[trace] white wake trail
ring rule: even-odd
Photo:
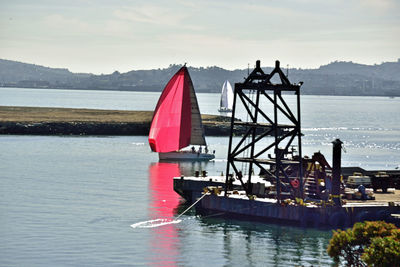
[[[160,219],[159,219],[155,219],[153,220],[145,221],[136,223],[131,225],[132,228],[151,228],[158,227],[170,224],[176,224],[181,222],[181,220]]]
[[[177,220],[195,205],[203,198],[208,194],[206,193],[205,193],[195,202],[184,211],[178,216],[177,216],[175,220],[165,219],[157,219],[140,222],[136,223],[131,225],[132,228],[151,228],[158,227],[170,224],[176,224],[181,222],[183,220]]]

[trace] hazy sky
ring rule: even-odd
[[[256,59],[260,59],[263,66],[272,66],[277,58],[283,66],[307,68],[315,68],[335,60],[350,61],[367,64],[395,61],[400,57],[400,0],[262,0],[257,1],[233,0],[207,0],[203,1],[183,0],[149,0],[145,1],[127,0],[0,0],[0,58],[38,64],[51,67],[63,67],[75,72],[109,73],[116,70],[123,72],[135,69],[163,68],[175,63],[182,64],[186,62],[191,66],[218,66],[229,69],[246,68],[249,62],[252,67]]]

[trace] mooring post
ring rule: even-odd
[[[341,206],[340,194],[341,174],[341,154],[342,146],[343,142],[339,139],[337,139],[331,143],[333,143],[333,144],[332,175],[332,190],[331,195],[334,202],[336,206]]]

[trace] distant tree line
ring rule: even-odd
[[[114,73],[97,75],[85,73],[72,73],[67,69],[53,68],[7,60],[0,59],[0,87],[48,88],[110,90],[147,91],[161,91],[167,82],[182,65],[170,65],[167,69],[135,70],[124,73],[116,71]],[[333,62],[316,69],[301,69],[293,68],[284,70],[289,76],[290,81],[296,83],[303,80],[302,94],[329,95],[356,95],[379,96],[400,96],[400,59],[396,62],[387,62],[377,65],[366,65],[349,62]],[[242,82],[248,73],[248,69],[227,70],[214,66],[212,67],[189,68],[196,92],[202,92],[219,93],[224,80],[228,80],[233,84],[237,82]],[[273,68],[268,67],[263,69],[268,74]]]

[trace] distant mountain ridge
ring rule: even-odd
[[[108,90],[153,91],[161,91],[167,82],[182,65],[170,65],[167,69],[135,70],[124,73],[115,72],[111,74],[96,75],[87,73],[73,73],[64,68],[51,68],[38,65],[0,59],[0,86],[5,87],[48,88]],[[336,61],[322,66],[317,69],[290,69],[288,70],[290,82],[296,82],[303,81],[302,94],[331,95],[359,95],[382,96],[400,96],[400,59],[396,62],[387,62],[377,65],[366,65],[349,62]],[[232,83],[241,82],[247,75],[248,69],[226,70],[215,66],[213,67],[188,68],[197,92],[208,92],[219,93],[224,80],[228,80]],[[267,66],[264,70],[267,74],[273,69]]]

